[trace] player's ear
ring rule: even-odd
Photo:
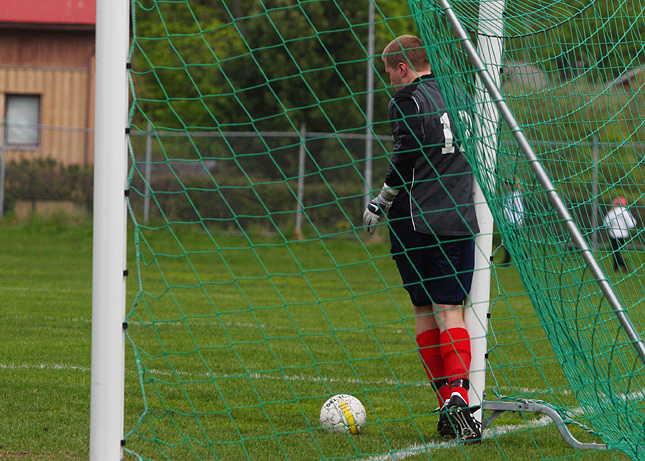
[[[399,62],[397,66],[398,69],[401,75],[401,76],[405,76],[407,74],[408,68],[407,64],[403,62]]]

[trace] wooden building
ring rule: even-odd
[[[29,1],[0,2],[0,112],[2,123],[2,144],[6,150],[6,161],[25,159],[52,158],[65,164],[92,164],[93,158],[94,86],[96,0],[29,0]]]

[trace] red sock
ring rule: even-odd
[[[468,331],[463,328],[452,328],[441,333],[440,340],[440,348],[443,361],[445,375],[451,385],[455,380],[462,379],[468,379],[471,359],[470,338]],[[454,392],[458,392],[468,404],[468,390],[464,387],[460,386],[450,387],[450,393]]]
[[[443,405],[444,401],[450,398],[450,391],[447,380],[445,380],[443,360],[441,354],[441,350],[439,346],[440,334],[440,329],[431,329],[419,334],[416,339],[424,366],[429,379],[435,388],[439,405]]]
[[[445,380],[445,384],[439,388],[438,393],[438,398],[440,406],[443,406],[444,403],[450,399],[452,391],[447,381],[448,380]]]

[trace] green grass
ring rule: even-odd
[[[576,451],[564,442],[553,425],[537,415],[504,414],[492,425],[500,433],[473,447],[441,440],[436,431],[435,400],[419,362],[414,342],[411,309],[385,242],[363,242],[341,238],[285,243],[275,238],[211,237],[191,231],[179,231],[171,238],[170,232],[148,232],[140,234],[142,293],[129,319],[127,352],[125,429],[128,434],[126,448],[145,459],[345,459],[358,458],[385,459],[389,453],[399,453],[395,459],[474,460],[509,459],[628,459],[619,451]],[[90,224],[71,226],[57,220],[0,225],[2,332],[0,427],[0,459],[88,459],[89,434],[92,235]],[[532,396],[570,408],[578,407],[512,266],[495,271],[493,297],[502,286],[505,298],[494,305],[489,341],[491,349],[487,394],[515,395],[521,387]],[[357,437],[326,433],[319,428],[318,417],[321,405],[331,394],[344,392],[358,396],[368,409],[368,427]],[[132,244],[129,253],[128,310],[139,292]],[[145,365],[141,384],[133,357],[135,351]],[[600,440],[573,427],[574,436],[586,442]],[[141,396],[142,386],[146,393],[147,408]]]
[[[89,445],[90,334],[91,330],[91,226],[67,227],[51,222],[20,226],[0,225],[1,268],[0,299],[2,320],[0,324],[2,343],[0,355],[0,382],[2,386],[0,409],[0,459],[80,459],[87,456]]]

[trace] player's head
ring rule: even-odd
[[[391,41],[384,49],[382,55],[382,59],[385,64],[385,70],[389,74],[392,86],[398,86],[412,82],[420,75],[426,74],[430,72],[430,63],[423,43],[418,37],[410,35],[402,35]]]
[[[621,196],[620,196],[613,199],[612,204],[615,206],[627,206],[627,202],[625,198]]]

